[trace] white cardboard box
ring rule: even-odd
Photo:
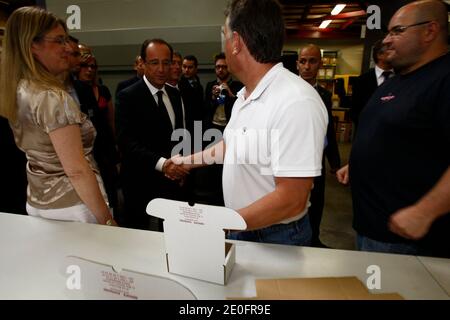
[[[66,279],[64,293],[68,299],[123,300],[186,300],[193,300],[197,299],[191,290],[175,280],[160,276],[124,269],[118,270],[114,266],[74,256],[67,256],[65,259],[61,269],[61,273]]]
[[[197,204],[192,206],[185,202],[162,199],[154,199],[148,204],[146,212],[150,215],[163,219],[167,264],[168,272],[220,284],[225,285],[231,273],[235,260],[235,244],[225,243],[225,234],[224,229],[239,230],[246,230],[246,224],[243,218],[235,211],[229,208]]]

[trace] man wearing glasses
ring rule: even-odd
[[[378,89],[371,98],[361,114],[359,130],[353,145],[349,165],[338,171],[338,180],[348,184],[350,176],[353,197],[354,217],[354,227],[358,234],[357,244],[360,250],[419,255],[440,256],[450,258],[450,76],[450,57],[447,47],[448,32],[447,11],[445,4],[441,1],[428,0],[414,2],[400,8],[391,19],[387,35],[383,42],[386,47],[387,59],[393,67],[397,75]]]
[[[213,127],[223,131],[231,115],[231,110],[236,99],[237,92],[244,87],[242,83],[233,79],[228,69],[228,68],[224,53],[220,53],[215,56],[215,72],[217,79],[208,83],[206,87],[205,95],[206,115],[206,125],[208,129]],[[219,99],[221,95],[224,96],[222,100]],[[219,108],[221,104],[223,107]]]
[[[152,39],[144,42],[141,48],[141,55],[144,65],[144,76],[134,84],[120,91],[117,97],[116,116],[116,124],[117,140],[122,156],[122,164],[121,171],[125,210],[123,226],[147,230],[162,231],[162,224],[159,219],[148,216],[146,212],[146,207],[149,201],[157,197],[178,200],[184,200],[184,190],[180,185],[186,173],[182,168],[178,168],[167,160],[171,157],[171,151],[179,141],[172,141],[171,137],[174,130],[185,128],[184,114],[181,97],[177,89],[165,85],[168,80],[173,52],[172,47],[162,39]]]
[[[221,52],[215,56],[215,68],[216,80],[207,83],[205,93],[205,103],[204,130],[214,128],[223,132],[231,116],[231,112],[236,98],[237,92],[242,89],[243,85],[242,83],[233,79],[231,74],[228,69],[225,53]],[[224,204],[222,182],[222,177],[223,165],[219,164],[215,164],[207,167],[197,169],[195,173],[195,192],[197,201],[204,203],[223,206]]]

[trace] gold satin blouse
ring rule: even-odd
[[[83,203],[77,194],[63,168],[48,134],[53,130],[73,124],[79,124],[80,128],[84,155],[95,174],[104,198],[107,199],[99,171],[92,154],[92,149],[96,134],[95,128],[85,114],[80,111],[79,107],[73,99],[66,91],[57,89],[43,89],[32,82],[23,79],[18,85],[17,94],[18,117],[16,123],[10,123],[18,147],[25,152],[28,161],[26,169],[28,182],[27,201],[33,207],[40,209],[57,209],[69,207]]]

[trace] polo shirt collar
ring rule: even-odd
[[[283,67],[282,63],[281,62],[274,65],[263,77],[259,82],[256,87],[251,94],[247,99],[248,102],[259,99],[259,98],[264,92],[278,74],[278,73],[282,71]],[[244,97],[246,92],[246,88],[244,87],[238,92],[237,97],[240,99],[244,100]]]

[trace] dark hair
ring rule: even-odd
[[[239,33],[247,47],[250,53],[257,62],[262,63],[280,62],[282,50],[284,40],[285,30],[280,4],[275,0],[232,0],[225,12],[226,17],[228,17],[230,30]]]
[[[374,44],[373,46],[372,57],[375,63],[378,63],[378,54],[382,54],[385,50],[385,48],[383,44],[383,40],[377,40]]]
[[[198,62],[197,58],[193,55],[189,55],[185,56],[183,60],[187,60],[192,61],[194,62],[194,66],[196,67],[198,66]]]
[[[79,39],[78,39],[71,35],[68,35],[69,40],[74,43],[77,44],[79,43]]]
[[[180,52],[176,51],[174,51],[172,55],[172,57],[173,59],[173,56],[177,56],[178,57],[182,60],[183,60],[183,57]]]
[[[226,57],[224,52],[222,52],[220,53],[215,55],[214,59],[215,63],[220,59],[224,59],[225,61]]]
[[[169,48],[170,52],[170,58],[172,61],[173,50],[172,46],[164,40],[159,38],[155,38],[153,39],[148,39],[144,41],[141,47],[140,55],[143,61],[145,62],[146,60],[146,51],[148,46],[152,43],[158,44],[165,45]]]

